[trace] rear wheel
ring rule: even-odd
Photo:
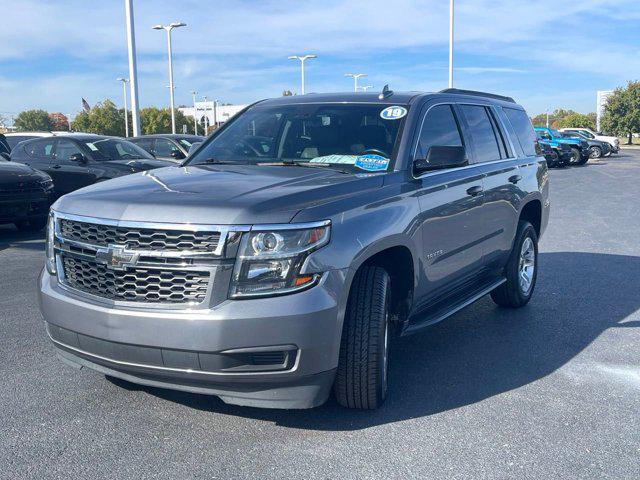
[[[389,316],[390,278],[383,268],[375,266],[365,266],[360,269],[354,278],[347,305],[341,342],[339,362],[333,391],[339,404],[349,408],[366,409],[377,409],[385,400],[387,391],[388,361],[388,345],[390,333]]]
[[[537,276],[538,241],[536,232],[533,226],[528,221],[520,221],[513,248],[505,269],[506,282],[491,292],[491,297],[496,304],[509,308],[518,308],[527,304],[532,296],[535,287]]]
[[[40,217],[27,220],[21,220],[14,223],[17,229],[21,231],[28,231],[33,232],[42,230],[46,226],[47,222],[47,217]]]

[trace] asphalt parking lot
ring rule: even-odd
[[[77,371],[59,361],[47,339],[36,301],[36,280],[44,260],[42,237],[22,234],[11,227],[0,228],[0,478],[535,478],[640,478],[640,149],[580,167],[551,171],[552,209],[550,225],[540,248],[540,268],[536,292],[530,306],[518,311],[499,310],[487,297],[440,324],[414,336],[395,342],[391,358],[389,399],[382,409],[373,412],[347,411],[332,401],[320,408],[304,411],[277,411],[228,406],[215,398],[117,383],[89,370]]]

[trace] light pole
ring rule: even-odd
[[[140,127],[139,106],[138,95],[137,73],[135,39],[134,18],[132,0],[125,0],[126,23],[127,31],[128,54],[129,74],[130,84],[133,136],[139,136],[141,132]]]
[[[128,117],[127,98],[126,85],[128,81],[129,83],[129,79],[123,77],[116,79],[121,82],[122,82],[123,88],[124,109],[125,127],[125,137],[129,137]]]
[[[209,135],[208,134],[208,125],[207,106],[207,96],[203,96],[204,102],[204,122],[205,136]]]
[[[453,88],[453,63],[454,25],[454,0],[450,0],[450,17],[449,48],[449,79],[448,84],[449,88]]]
[[[308,59],[313,59],[318,57],[314,54],[308,54],[303,56],[289,56],[288,59],[293,60],[299,60],[301,63],[301,94],[304,95],[305,93],[305,61]]]
[[[192,96],[193,100],[194,114],[194,134],[197,135],[197,114],[196,99],[197,91],[191,91]]]
[[[180,22],[173,22],[168,25],[156,25],[152,28],[156,30],[165,30],[167,34],[168,61],[169,69],[169,80],[170,100],[170,104],[172,128],[172,133],[176,134],[175,120],[174,97],[173,77],[172,56],[171,29],[186,26],[186,23]]]
[[[358,92],[358,80],[360,77],[364,77],[368,74],[360,73],[355,74],[351,73],[347,73],[346,75],[345,73],[345,77],[350,77],[354,79],[354,92]]]
[[[358,87],[364,92],[367,92],[369,89],[373,88],[373,85],[367,85],[365,86]]]

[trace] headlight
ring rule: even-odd
[[[54,250],[55,242],[55,217],[53,211],[50,211],[48,219],[47,228],[46,243],[45,247],[46,253],[46,269],[51,275],[55,275],[56,273],[55,248]]]
[[[53,190],[53,186],[54,186],[53,182],[50,178],[48,179],[44,179],[40,181],[40,185],[42,189],[46,192]]]
[[[327,244],[330,237],[330,226],[328,221],[314,224],[307,224],[298,226],[294,224],[268,227],[259,227],[243,235],[235,265],[230,291],[231,298],[279,295],[295,292],[315,285],[320,278],[320,274],[300,274],[301,267],[309,254]]]

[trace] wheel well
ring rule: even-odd
[[[535,229],[538,236],[540,235],[541,223],[542,209],[540,200],[530,200],[523,208],[520,214],[520,220],[527,220],[532,224]]]
[[[396,246],[384,250],[369,258],[362,266],[369,266],[374,265],[385,269],[389,275],[391,280],[391,298],[390,313],[394,322],[401,322],[405,320],[409,313],[413,297],[414,279],[413,258],[409,248],[402,246]]]

